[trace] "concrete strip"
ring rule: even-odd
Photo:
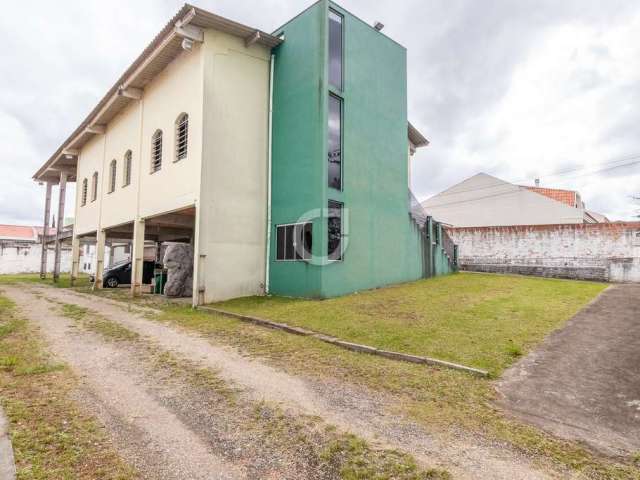
[[[4,413],[0,409],[0,479],[7,480],[15,480],[16,476],[16,470],[12,446],[9,434],[9,425]]]
[[[236,313],[207,306],[201,306],[197,309],[230,317],[274,329],[277,329],[298,335],[305,336],[309,336],[344,349],[374,355],[381,356],[393,360],[434,366],[447,368],[465,372],[483,377],[489,377],[489,373],[483,370],[437,359],[396,352],[381,350],[371,346],[346,341],[324,334],[278,322],[275,322],[256,317]]]

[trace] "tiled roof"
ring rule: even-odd
[[[37,234],[34,227],[29,226],[9,225],[0,225],[0,238],[7,239],[34,240],[34,242],[37,238]]]
[[[547,188],[526,186],[528,190],[538,193],[552,199],[568,205],[572,207],[576,207],[576,192],[574,191],[558,189]]]
[[[15,225],[0,225],[0,239],[33,241],[37,241],[42,232],[42,227],[25,226]],[[49,235],[55,234],[55,228],[49,228]]]

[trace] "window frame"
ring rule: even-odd
[[[328,84],[331,88],[339,92],[344,91],[345,71],[344,53],[345,51],[345,31],[344,24],[345,16],[341,13],[333,8],[329,8],[327,21],[328,23],[327,42],[328,60],[327,70]],[[332,14],[340,19],[340,85],[333,85],[331,77],[331,16]]]
[[[281,224],[275,225],[276,232],[275,239],[275,262],[308,262],[312,260],[313,256],[313,251],[307,251],[303,243],[303,258],[297,258],[296,243],[296,227],[302,228],[302,240],[304,244],[305,227],[308,225],[311,233],[311,249],[313,249],[313,222],[309,221],[305,222],[300,222]],[[292,246],[293,250],[293,258],[287,258],[287,246],[286,227],[294,227],[294,242]],[[285,233],[284,244],[284,258],[279,258],[279,251],[278,247],[279,243],[279,233],[281,228],[283,228]]]
[[[154,131],[154,132],[151,138],[151,151],[150,174],[156,173],[162,170],[163,154],[163,132],[160,128]],[[159,148],[155,145],[159,140]]]
[[[327,258],[329,262],[340,262],[344,261],[343,241],[344,235],[344,204],[345,203],[329,199],[327,203]],[[330,219],[332,218],[331,211],[339,209],[340,229],[339,241],[338,246],[339,254],[338,258],[331,258],[332,253],[336,253],[329,251],[330,240],[329,235],[330,234],[329,227]]]
[[[132,150],[127,150],[123,157],[123,181],[122,186],[123,188],[128,186],[131,184],[132,154]]]
[[[326,166],[327,170],[327,187],[336,191],[342,192],[344,188],[344,98],[330,91],[328,95],[327,114],[327,162]],[[340,181],[339,189],[330,184],[329,165],[330,167],[329,158],[329,146],[330,138],[329,140],[330,107],[331,99],[333,98],[339,101],[339,134],[340,156],[339,183]]]
[[[92,178],[91,202],[95,202],[97,200],[98,192],[98,185],[99,175],[97,171],[93,173]]]
[[[80,192],[81,200],[81,207],[86,205],[87,204],[88,192],[88,179],[85,177],[82,182],[81,193]]]
[[[174,132],[174,163],[184,160],[188,159],[189,127],[189,116],[185,111],[176,118]],[[181,151],[180,142],[180,128],[184,122],[186,123],[186,127],[184,131],[184,151],[181,156],[180,149]]]
[[[108,192],[109,194],[115,192],[116,187],[117,171],[117,160],[113,158],[109,165],[109,185]]]

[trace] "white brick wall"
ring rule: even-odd
[[[459,248],[459,258],[462,269],[470,270],[528,274],[554,277],[602,280],[617,282],[640,282],[640,222],[625,223],[491,227],[452,228],[447,230]]]
[[[5,247],[0,250],[0,274],[35,273],[39,273],[40,269],[41,255],[41,244],[34,244],[28,247]],[[71,253],[70,249],[63,249],[61,259],[61,272],[66,273],[70,271],[71,265]],[[52,273],[54,265],[54,252],[53,248],[49,248],[47,258],[47,271]]]

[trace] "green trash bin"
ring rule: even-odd
[[[167,279],[167,274],[166,270],[158,269],[154,271],[154,294],[160,295],[164,293],[164,290]]]

